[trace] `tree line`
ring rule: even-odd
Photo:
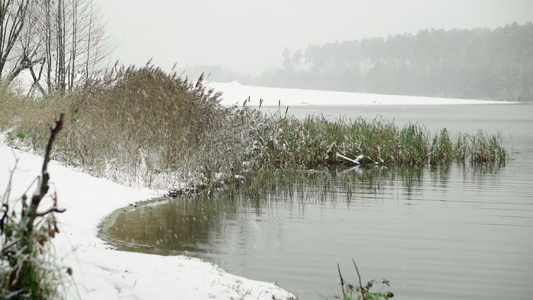
[[[304,50],[299,49],[291,53],[287,48],[283,52],[283,67],[264,72],[254,83],[258,85],[374,93],[447,97],[522,100],[533,100],[533,23],[521,25],[514,23],[493,30],[485,28],[469,30],[422,30],[415,34],[407,34],[392,36],[385,38],[370,38],[319,45],[311,44]]]
[[[24,72],[30,73],[32,83],[29,93],[44,95],[51,93],[70,91],[87,82],[97,71],[99,64],[109,53],[105,29],[100,12],[93,0],[0,0],[0,83],[5,86],[9,85],[19,77]]]

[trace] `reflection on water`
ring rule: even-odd
[[[320,204],[329,205],[341,202],[349,208],[353,201],[364,199],[385,200],[391,189],[401,188],[407,199],[421,191],[425,180],[443,189],[447,188],[450,175],[451,165],[441,167],[421,168],[394,168],[378,167],[367,169],[356,167],[348,169],[301,172],[297,174],[287,172],[278,174],[268,182],[269,187],[263,195],[251,194],[244,190],[218,193],[215,197],[203,197],[199,199],[185,196],[174,199],[170,198],[134,208],[131,207],[116,217],[113,224],[107,232],[111,241],[123,249],[167,255],[207,253],[213,250],[213,238],[220,234],[222,224],[236,221],[242,213],[260,215],[272,209],[284,209],[291,213],[296,209],[304,218],[306,205]],[[454,165],[455,172],[463,175],[462,180],[475,182],[482,185],[489,177],[484,175],[493,175],[499,172],[499,168],[471,167],[467,169],[461,165]]]
[[[276,173],[266,182],[260,184],[265,191],[264,195],[259,195],[243,190],[228,192],[220,192],[214,197],[204,197],[200,199],[185,196],[175,199],[162,199],[161,203],[153,203],[128,210],[117,217],[114,226],[110,227],[108,231],[109,235],[115,238],[117,243],[121,243],[132,248],[140,248],[147,252],[168,254],[181,253],[185,251],[201,251],[192,244],[209,243],[209,231],[217,229],[222,222],[233,218],[241,210],[252,210],[258,213],[271,203],[265,200],[274,200],[284,203],[296,201],[300,206],[309,203],[336,201],[341,196],[345,196],[348,206],[352,199],[360,194],[375,195],[381,192],[381,186],[387,186],[388,182],[400,179],[409,190],[423,179],[423,169],[407,169],[397,170],[393,168],[378,167],[366,170],[356,167],[351,169],[339,170],[307,171]]]
[[[205,252],[197,245],[206,245],[211,244],[210,236],[212,231],[217,229],[228,214],[235,213],[236,207],[233,202],[205,199],[200,201],[189,198],[181,198],[176,200],[165,201],[158,205],[156,204],[141,206],[135,209],[131,209],[117,216],[113,226],[109,228],[107,232],[112,243],[122,249],[150,253],[169,255],[188,253]]]
[[[120,214],[108,231],[112,243],[121,249],[167,255],[187,254],[220,263],[232,273],[260,280],[274,281],[297,294],[303,299],[321,299],[319,295],[334,296],[339,292],[336,273],[336,263],[344,264],[348,276],[352,258],[357,260],[365,275],[376,279],[386,278],[392,282],[392,289],[400,299],[426,298],[431,293],[433,299],[441,299],[470,297],[471,280],[475,289],[486,289],[485,284],[503,267],[512,270],[513,260],[523,258],[526,265],[533,266],[529,253],[532,241],[521,241],[517,247],[516,238],[529,237],[533,223],[533,209],[529,203],[525,212],[517,203],[508,203],[498,195],[489,197],[502,169],[456,165],[435,168],[381,168],[313,171],[296,174],[277,174],[264,195],[249,195],[245,192],[220,193],[214,198],[196,200],[186,197],[140,207]],[[509,230],[508,226],[527,228],[524,232]],[[474,291],[485,296],[488,292]],[[511,247],[500,243],[516,244]]]

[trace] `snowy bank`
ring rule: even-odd
[[[130,188],[65,167],[54,161],[49,164],[52,190],[57,192],[60,207],[67,209],[65,213],[55,215],[58,219],[60,232],[53,241],[60,265],[73,268],[73,276],[65,285],[67,295],[66,299],[222,299],[286,299],[293,296],[273,284],[255,281],[232,275],[207,262],[183,256],[163,256],[117,251],[112,248],[97,237],[98,226],[102,219],[115,210],[135,202],[157,197],[158,193],[152,190]],[[20,197],[39,173],[42,166],[42,158],[37,156],[15,150],[0,144],[0,193],[4,194],[10,173],[18,159],[14,175],[10,200],[13,201]]]
[[[510,104],[514,102],[502,101],[476,100],[446,98],[424,97],[373,94],[312,90],[281,88],[275,88],[251,86],[246,86],[234,81],[230,83],[221,83],[211,82],[206,85],[222,93],[222,104],[230,106],[234,104],[241,105],[250,96],[250,106],[258,106],[261,98],[263,101],[262,106],[277,106],[281,103],[282,106],[318,105],[339,106],[364,105],[461,105],[488,104]]]

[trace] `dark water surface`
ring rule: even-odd
[[[501,132],[505,147],[510,151],[513,160],[502,168],[474,168],[470,166],[453,165],[448,168],[396,169],[383,169],[316,172],[307,176],[307,180],[288,187],[281,185],[260,200],[240,197],[229,200],[192,201],[185,199],[130,210],[118,216],[114,225],[107,231],[113,243],[122,249],[169,255],[185,254],[213,261],[234,274],[254,279],[274,282],[304,299],[331,299],[340,293],[337,265],[339,263],[345,279],[355,283],[357,277],[351,259],[357,262],[364,280],[385,278],[391,282],[390,290],[396,294],[395,299],[533,299],[533,105],[517,104],[512,105],[308,107],[288,109],[294,115],[320,114],[333,119],[339,116],[374,118],[379,114],[388,119],[394,119],[399,126],[414,121],[424,125],[430,133],[445,127],[452,133],[474,133],[480,128],[491,134]],[[284,182],[283,174],[279,174],[279,181]]]

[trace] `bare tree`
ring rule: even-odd
[[[0,0],[0,80],[7,84],[11,83],[23,70],[29,70],[33,81],[30,92],[37,91],[42,94],[68,91],[82,85],[99,70],[100,64],[109,53],[108,40],[100,11],[92,0]],[[4,74],[7,67],[12,68],[7,75]]]
[[[9,63],[12,63],[16,65],[20,64],[22,68],[27,62],[27,58],[14,51],[16,45],[25,26],[27,12],[30,4],[28,0],[0,0],[0,81],[4,81],[5,70]],[[17,75],[12,72],[8,77],[7,84]],[[16,66],[15,70],[20,69]]]
[[[39,1],[40,19],[38,23],[38,40],[42,41],[43,46],[41,50],[45,58],[46,89],[48,93],[56,91],[65,91],[74,89],[78,84],[82,84],[97,71],[100,63],[110,52],[107,43],[108,39],[99,9],[95,5],[93,0],[43,0]]]
[[[25,24],[21,29],[17,42],[15,45],[13,52],[16,62],[13,64],[12,69],[5,81],[8,83],[12,82],[22,71],[29,69],[34,82],[38,82],[41,75],[34,72],[33,67],[37,65],[43,65],[45,58],[40,52],[42,45],[42,41],[35,39],[32,33],[34,30],[32,25],[36,23],[39,17],[35,12],[34,5],[30,4],[27,8],[24,23]],[[44,90],[38,85],[34,83],[31,87],[31,89],[39,88],[41,93],[44,94]],[[42,67],[41,69],[40,74],[42,71]]]

